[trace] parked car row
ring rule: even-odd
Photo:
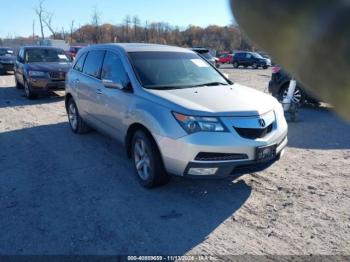
[[[73,63],[62,49],[47,47],[24,47],[20,49],[15,65],[15,76],[17,87],[24,87],[26,96],[31,99],[36,98],[38,94],[54,88],[66,88],[65,105],[71,130],[78,134],[87,132],[92,128],[108,135],[122,143],[125,147],[127,155],[133,160],[136,176],[144,187],[150,188],[167,183],[172,175],[187,177],[225,177],[237,170],[263,170],[282,156],[288,140],[287,135],[288,129],[281,104],[271,96],[232,82],[201,54],[182,48],[149,44],[106,44],[87,47],[80,50]]]
[[[218,55],[217,62],[217,67],[220,67],[220,65],[225,64],[232,64],[234,68],[244,67],[245,68],[250,67],[254,69],[256,69],[261,68],[266,69],[271,66],[271,60],[268,56],[264,55],[263,57],[260,53],[254,52],[242,51],[238,51],[233,54],[227,53],[221,53]]]

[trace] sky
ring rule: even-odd
[[[54,13],[53,20],[53,25],[58,31],[62,31],[62,27],[68,30],[73,19],[76,26],[82,25],[90,22],[93,11],[96,8],[101,15],[101,23],[121,24],[126,15],[132,16],[137,15],[143,23],[147,20],[150,22],[167,22],[172,25],[178,25],[182,28],[186,28],[190,24],[204,27],[213,24],[222,26],[230,24],[233,20],[229,7],[228,0],[125,0],[44,0],[44,7],[49,11]],[[2,3],[0,19],[0,38],[32,35],[32,27],[33,21],[35,18],[35,33],[39,36],[39,23],[35,15],[34,8],[38,6],[39,0],[18,0],[14,1],[6,1],[6,4]],[[44,31],[49,35],[48,29]]]

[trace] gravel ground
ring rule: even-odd
[[[187,180],[175,177],[169,185],[151,191],[141,188],[132,173],[131,163],[125,156],[123,148],[115,142],[95,132],[82,136],[72,134],[67,123],[62,92],[36,101],[28,101],[23,96],[23,91],[15,89],[13,75],[0,76],[0,254],[177,254],[209,254],[214,255],[237,254],[259,254],[300,255],[305,254],[350,255],[350,126],[341,121],[326,107],[314,108],[310,107],[302,109],[299,122],[290,124],[289,146],[283,159],[265,171],[216,181]],[[238,83],[253,86],[264,92],[271,74],[270,70],[229,69],[222,69]]]

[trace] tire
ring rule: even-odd
[[[217,67],[219,70],[220,66],[220,63],[217,63],[216,65],[216,69]]]
[[[170,177],[165,170],[161,156],[158,148],[156,144],[151,135],[141,129],[136,131],[132,139],[132,149],[131,151],[134,164],[135,172],[139,182],[143,187],[148,188],[154,188],[166,184],[170,181]]]
[[[66,104],[66,109],[70,126],[73,133],[78,134],[82,134],[86,133],[91,130],[90,129],[88,125],[84,122],[80,115],[77,107],[75,102],[74,102],[73,98],[70,98]]]
[[[15,77],[15,85],[17,89],[23,89],[24,88],[23,85],[20,84],[17,79],[16,74]]]
[[[264,70],[268,69],[268,66],[263,66],[263,69],[266,69]]]
[[[28,99],[33,100],[38,98],[38,94],[32,91],[30,86],[26,80],[24,80],[24,84],[25,94]]]
[[[293,102],[301,106],[302,105],[305,103],[305,95],[303,91],[297,86],[294,93],[293,98]],[[279,96],[278,99],[280,102],[284,102],[283,101],[286,96],[288,92],[289,84],[289,82],[287,82],[287,83],[283,85],[279,92]]]
[[[233,65],[234,68],[238,68],[239,66],[240,65],[236,62],[234,62]]]
[[[257,63],[253,63],[252,66],[253,69],[258,69],[258,64]]]

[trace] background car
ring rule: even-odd
[[[268,88],[270,93],[280,101],[284,101],[282,100],[287,96],[289,84],[290,84],[291,76],[284,70],[277,66],[273,67],[272,68],[272,76]],[[301,105],[305,103],[306,101],[310,103],[315,103],[315,104],[319,103],[319,99],[316,96],[305,90],[300,83],[297,83],[297,86],[294,93],[293,100],[294,102],[299,104]]]
[[[67,52],[67,55],[73,60],[74,60],[76,56],[79,51],[79,50],[83,48],[83,46],[71,46]]]
[[[233,55],[230,53],[222,53],[217,56],[218,61],[217,62],[217,67],[220,67],[220,65],[225,64],[230,64],[232,61]]]
[[[241,51],[240,52],[236,52],[233,57],[232,62],[234,68],[237,68],[241,66],[245,67],[252,67],[253,69],[257,69],[260,67],[264,69],[267,69],[270,65],[271,67],[271,61],[262,57],[262,56],[257,53],[253,52],[249,52]]]
[[[0,74],[4,74],[8,71],[14,71],[14,67],[15,61],[16,59],[14,50],[10,48],[4,47],[0,47]]]
[[[26,96],[29,99],[36,99],[39,93],[49,92],[49,90],[64,89],[66,74],[71,67],[70,58],[68,58],[63,49],[39,46],[34,46],[30,47],[24,47],[20,49],[15,65],[15,77],[16,87],[20,88],[24,87]]]
[[[211,55],[210,50],[205,48],[192,48],[191,50],[199,54],[203,57],[209,62],[213,65],[216,66],[218,65],[218,59]]]

